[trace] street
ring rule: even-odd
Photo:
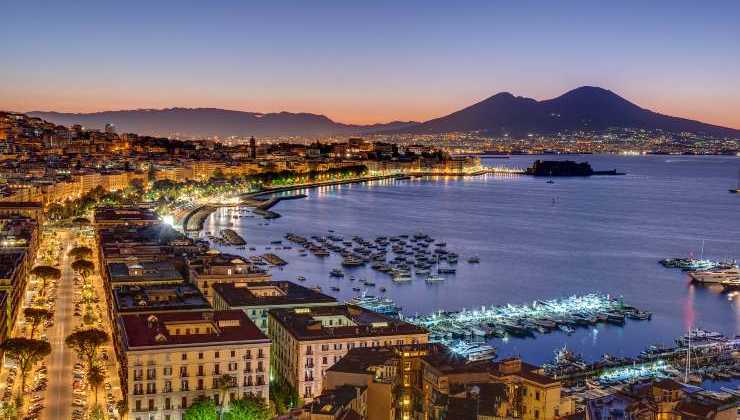
[[[74,352],[65,345],[65,338],[71,331],[74,324],[73,317],[73,285],[74,273],[70,266],[71,262],[68,253],[72,246],[70,232],[63,232],[61,241],[66,244],[61,260],[60,268],[63,272],[57,288],[56,308],[54,318],[54,325],[48,332],[48,338],[53,350],[48,362],[49,383],[46,397],[47,407],[43,412],[43,418],[50,420],[67,419],[71,418],[72,388],[73,366],[76,358]]]

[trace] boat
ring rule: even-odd
[[[413,280],[412,279],[410,275],[406,272],[397,272],[393,274],[392,280],[397,283],[409,282]]]
[[[428,283],[432,283],[441,282],[445,280],[444,277],[437,275],[431,275],[426,278],[426,282]]]
[[[454,268],[439,268],[438,270],[438,274],[454,274],[456,273],[456,269]]]
[[[333,277],[344,277],[344,272],[339,269],[333,269],[332,271],[331,269],[330,276]]]
[[[359,291],[362,289],[358,287],[353,287],[352,290],[355,291]]]
[[[306,278],[304,276],[300,276],[300,275],[295,278],[299,281],[306,281]]]
[[[336,291],[336,292],[340,291],[340,288],[335,286],[332,286],[331,289],[332,291]]]
[[[572,334],[575,330],[574,328],[567,325],[562,324],[557,327],[560,329],[560,330],[568,334]]]
[[[478,256],[475,256],[468,258],[467,262],[471,264],[473,264],[480,263],[480,259]]]
[[[401,307],[397,306],[391,298],[382,298],[368,295],[364,292],[361,296],[357,296],[351,299],[348,303],[359,306],[378,313],[391,316],[397,316],[401,310]]]
[[[386,290],[386,288],[384,287],[380,287],[379,290],[381,292],[385,292]]]
[[[350,256],[343,258],[342,264],[343,266],[354,267],[360,266],[365,264],[365,262],[361,259],[356,257]]]

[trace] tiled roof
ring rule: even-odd
[[[153,314],[149,313],[119,315],[118,320],[123,336],[123,342],[128,350],[134,350],[138,348],[179,346],[188,345],[219,345],[238,342],[269,342],[268,338],[250,321],[243,311],[237,310],[227,311],[191,311],[160,313]],[[196,324],[198,323],[208,323],[212,328],[209,334],[203,331],[197,334],[173,334],[169,333],[180,324]]]

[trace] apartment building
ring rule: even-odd
[[[247,315],[264,333],[268,333],[268,313],[269,309],[323,306],[338,304],[335,298],[305,287],[298,284],[286,281],[261,281],[263,282],[239,283],[216,283],[212,285],[212,300],[214,309],[236,309],[243,310]]]
[[[253,396],[269,401],[269,379],[270,341],[249,319],[242,311],[209,311],[125,314],[117,318],[120,333],[115,342],[120,368],[121,385],[128,403],[127,418],[133,420],[180,420],[187,408],[199,399],[209,398],[219,405],[238,398]],[[228,384],[224,392],[221,385],[224,381]]]
[[[275,376],[291,385],[305,401],[309,401],[322,392],[325,372],[352,349],[357,348],[426,343],[428,339],[427,331],[419,327],[352,305],[337,305],[306,308],[280,309],[269,310],[268,327],[269,335],[273,341],[272,369]]]
[[[188,260],[189,276],[189,281],[197,286],[212,304],[214,294],[213,285],[217,283],[223,283],[240,284],[267,281],[271,279],[271,275],[264,270],[241,257],[241,256],[217,253],[208,253],[198,255]]]

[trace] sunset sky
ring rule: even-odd
[[[136,108],[213,107],[264,112],[283,111],[320,113],[340,122],[367,123],[395,120],[424,120],[443,115],[502,91],[544,100],[581,85],[603,86],[642,106],[664,113],[740,129],[740,2],[610,2],[503,2],[489,0],[480,2],[388,1],[337,1],[253,2],[244,1],[54,2],[19,1],[3,3],[0,51],[0,109],[20,111],[45,110],[80,112]]]

